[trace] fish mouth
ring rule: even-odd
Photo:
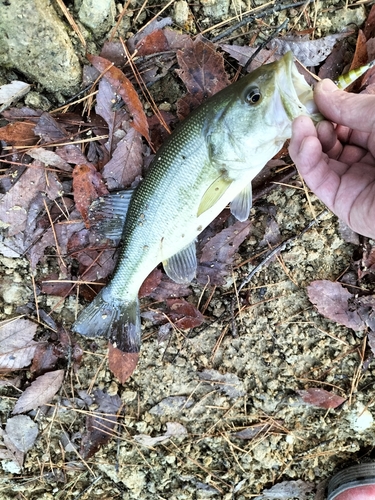
[[[294,58],[293,54],[290,50],[278,62],[276,79],[278,88],[285,111],[290,120],[293,121],[297,116],[304,115],[308,116],[315,122],[319,122],[322,118],[313,99],[313,90],[307,83],[304,78],[299,72],[294,62]]]

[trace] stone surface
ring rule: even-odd
[[[1,3],[0,10],[0,65],[11,67],[22,73],[34,81],[38,82],[50,92],[63,92],[68,95],[73,94],[77,89],[81,79],[81,69],[78,58],[74,51],[65,26],[48,0],[10,0]]]
[[[104,33],[110,29],[114,23],[116,10],[114,0],[83,0],[78,15],[79,19],[84,25],[92,30],[95,30],[96,34]]]

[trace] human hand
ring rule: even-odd
[[[323,80],[317,84],[314,93],[314,99],[320,111],[327,120],[320,122],[316,128],[310,118],[303,116],[297,118],[293,124],[289,152],[299,171],[310,188],[323,202],[326,206],[355,231],[363,235],[375,238],[375,96],[350,94],[340,90],[329,80]]]

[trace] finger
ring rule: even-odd
[[[300,116],[293,121],[292,128],[292,136],[290,141],[289,150],[291,156],[293,160],[298,154],[302,142],[305,137],[312,136],[317,137],[317,132],[313,123],[311,119],[306,116]]]
[[[328,119],[336,123],[364,132],[370,132],[375,131],[375,96],[362,94],[351,94],[337,89],[331,80],[326,79],[316,84],[314,92],[314,99],[321,113]]]
[[[340,178],[334,169],[330,168],[329,160],[326,154],[323,153],[320,141],[316,136],[315,129],[311,130],[307,124],[303,123],[304,127],[301,126],[301,120],[297,119],[293,124],[292,137],[289,148],[290,155],[307,184],[310,188],[329,208],[333,207],[335,197],[339,187],[340,182]]]
[[[325,120],[318,123],[317,128],[317,134],[322,146],[323,151],[331,158],[338,159],[342,151],[343,147],[341,143],[338,139],[334,125],[330,122]]]

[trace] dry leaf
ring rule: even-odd
[[[10,123],[4,127],[0,128],[0,140],[6,141],[5,142],[10,145],[21,146],[30,146],[37,143],[38,139],[35,134],[34,131],[35,124],[31,122],[17,122],[15,123]]]
[[[108,348],[108,363],[110,371],[117,377],[121,384],[124,384],[127,379],[131,376],[135,369],[137,365],[139,358],[139,353],[126,353],[115,347],[109,341]]]
[[[36,347],[38,343],[32,340],[36,332],[37,325],[28,319],[18,318],[17,319],[4,322],[0,324],[0,369],[5,370],[17,370],[30,364],[34,356]]]
[[[8,419],[6,423],[5,430],[8,437],[16,448],[22,452],[25,453],[32,448],[38,435],[38,426],[29,416],[23,415],[18,415]]]
[[[326,58],[331,52],[335,44],[340,40],[347,37],[353,33],[353,31],[347,31],[345,32],[327,36],[319,39],[311,40],[307,40],[303,37],[293,35],[280,38],[275,38],[268,44],[268,48],[275,51],[276,55],[283,56],[287,51],[292,51],[295,57],[305,66],[316,66],[326,59]]]
[[[310,388],[306,390],[297,390],[297,392],[301,397],[304,402],[310,405],[325,409],[334,408],[338,407],[346,401],[346,399],[332,392],[327,391],[323,389],[317,388]]]
[[[47,166],[52,166],[64,171],[71,172],[72,168],[67,161],[64,161],[61,156],[50,150],[43,148],[33,148],[27,152],[29,156],[43,163]]]
[[[180,119],[184,118],[204,100],[210,97],[230,84],[230,82],[224,68],[224,59],[222,55],[216,52],[216,46],[199,36],[198,36],[194,42],[189,42],[185,48],[177,52],[177,57],[178,63],[181,69],[176,71],[186,86],[189,94],[182,98],[177,103],[178,115]]]
[[[328,281],[329,280],[318,280],[312,282],[307,288],[308,295],[310,300],[316,307],[320,314],[340,324],[358,331],[363,330],[366,326],[356,310],[350,310],[348,301],[353,297],[340,283]]]
[[[48,172],[42,167],[37,162],[28,167],[12,188],[4,195],[0,195],[0,218],[3,228],[9,226],[7,231],[8,236],[12,236],[25,229],[26,225],[30,226],[30,218],[35,218],[41,210],[44,210],[43,197],[43,193],[47,193],[50,199],[54,199],[61,194],[62,187],[54,173]]]
[[[223,44],[219,46],[233,58],[238,61],[241,66],[245,66],[248,61],[257,49],[252,47],[233,45]],[[247,70],[249,72],[253,71],[262,65],[270,63],[275,61],[279,58],[275,57],[274,51],[266,49],[262,49],[257,55],[251,63]]]
[[[166,314],[174,324],[178,328],[183,329],[188,329],[196,327],[201,325],[204,321],[204,316],[191,304],[183,299],[167,299],[166,302],[167,308],[165,312]]]
[[[130,186],[137,176],[140,176],[142,172],[143,159],[142,154],[142,141],[140,133],[132,127],[118,143],[116,148],[113,153],[112,157],[104,167],[102,173],[103,177],[106,181],[109,190],[122,189]]]
[[[0,104],[3,104],[0,107],[0,112],[1,112],[8,107],[14,102],[18,101],[22,97],[30,91],[30,85],[24,82],[15,80],[8,84],[0,86]]]
[[[50,402],[60,388],[64,379],[64,370],[56,370],[58,371],[49,372],[37,378],[24,392],[17,401],[12,413],[14,414],[23,413],[39,407]]]
[[[108,194],[108,190],[105,185],[101,175],[93,166],[89,164],[83,165],[75,165],[73,172],[73,192],[75,204],[81,215],[85,223],[86,227],[91,227],[88,218],[88,213],[89,207],[94,200],[101,196]]]
[[[121,96],[133,117],[133,121],[132,126],[145,137],[148,142],[150,141],[146,116],[141,102],[133,86],[127,77],[117,68],[113,66],[111,62],[98,56],[87,54],[87,57],[96,69],[102,73],[104,78],[110,82],[117,94]]]
[[[113,431],[117,423],[117,413],[122,404],[121,399],[118,395],[111,396],[99,389],[94,392],[94,400],[99,406],[97,410],[89,414],[86,420],[86,426],[87,430],[82,439],[80,453],[83,458],[87,459],[91,457],[115,435]]]
[[[169,50],[169,44],[163,30],[159,29],[147,35],[143,38],[136,44],[137,56],[144,56],[152,54]]]

